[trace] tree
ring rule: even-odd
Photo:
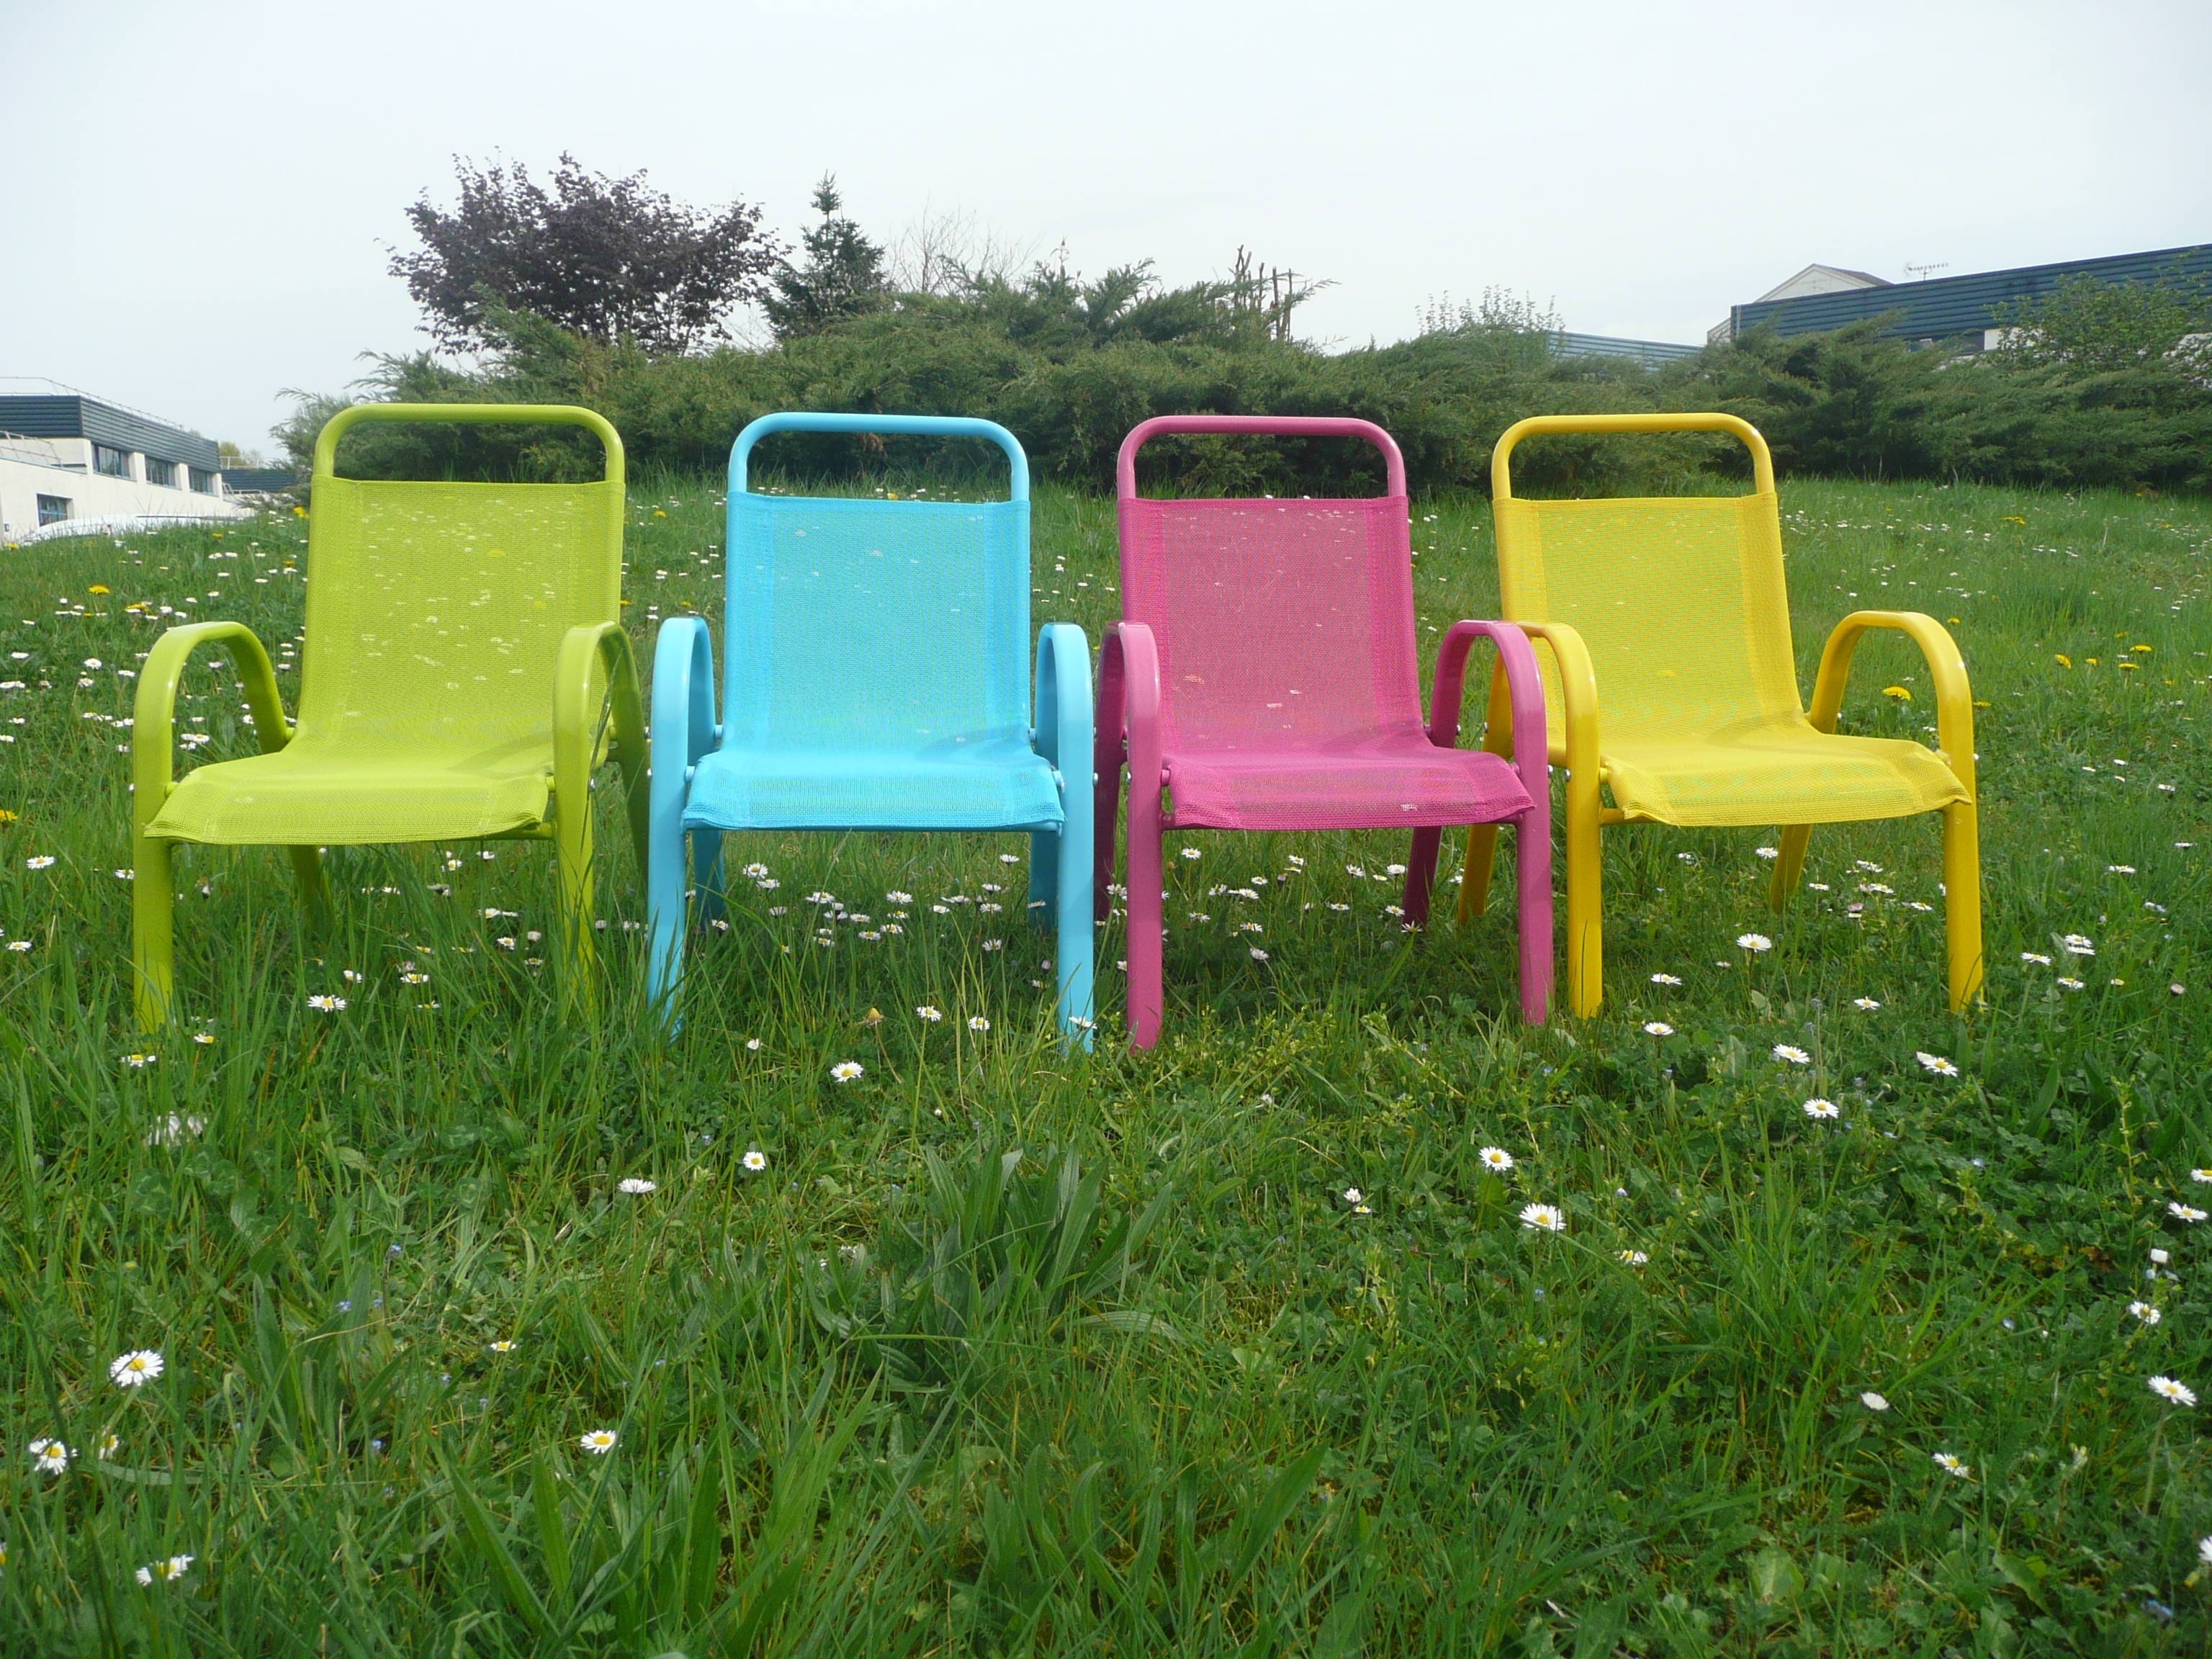
[[[708,337],[727,337],[721,321],[734,306],[762,299],[781,250],[758,229],[762,210],[738,200],[711,214],[647,188],[643,171],[620,179],[588,173],[564,152],[549,193],[520,164],[480,170],[456,157],[460,202],[452,214],[442,212],[423,196],[407,212],[424,251],[394,254],[390,266],[427,314],[426,330],[445,348],[473,350],[498,344],[501,311],[528,313],[585,337],[608,343],[628,337],[653,355],[681,354]]]
[[[782,259],[775,273],[775,292],[763,299],[771,325],[779,338],[816,333],[841,321],[885,307],[890,298],[884,249],[868,240],[855,222],[842,215],[842,202],[833,175],[825,173],[811,198],[823,222],[801,235],[806,259],[803,268]]]

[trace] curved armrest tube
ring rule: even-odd
[[[1113,687],[1118,693],[1119,708],[1106,712],[1125,733],[1132,796],[1157,798],[1163,784],[1159,717],[1160,683],[1156,642],[1148,624],[1122,621],[1107,635],[1102,657],[1102,688]]]
[[[1530,639],[1542,641],[1552,648],[1563,692],[1563,744],[1548,757],[1553,763],[1577,768],[1577,755],[1583,756],[1595,785],[1600,731],[1598,695],[1593,665],[1577,630],[1566,623],[1524,622],[1516,624]]]
[[[1475,640],[1486,637],[1494,642],[1504,666],[1511,702],[1515,763],[1523,785],[1548,822],[1549,793],[1546,714],[1542,684],[1534,651],[1520,624],[1464,619],[1451,625],[1439,650],[1431,701],[1430,740],[1439,747],[1452,748],[1456,743],[1467,658]]]
[[[1036,750],[1062,772],[1064,797],[1071,823],[1075,816],[1075,802],[1086,797],[1095,779],[1075,772],[1091,746],[1093,710],[1088,641],[1081,628],[1070,623],[1044,625],[1039,631],[1036,666]]]
[[[686,799],[690,769],[716,746],[720,734],[714,721],[714,667],[711,641],[705,623],[697,617],[680,617],[664,621],[655,639],[652,699],[652,820],[657,827],[669,813],[678,824]]]
[[[644,854],[647,805],[644,785],[648,754],[641,716],[635,661],[629,636],[617,621],[571,627],[565,635],[557,657],[555,690],[556,799],[563,805],[588,789],[588,771],[599,757],[593,690],[595,671],[602,673],[612,700],[614,735],[609,757],[620,762],[626,777],[627,815],[641,862]],[[586,769],[583,777],[563,777],[563,769],[580,761]]]
[[[337,442],[350,427],[367,422],[422,423],[519,424],[574,425],[590,430],[604,445],[607,481],[621,486],[624,477],[624,453],[621,439],[611,422],[595,411],[578,406],[557,404],[434,404],[406,402],[376,402],[351,404],[337,412],[320,428],[313,455],[313,475],[317,480],[333,477]]]
[[[141,671],[134,705],[132,756],[134,820],[141,831],[159,813],[173,786],[173,707],[181,675],[192,652],[204,644],[226,645],[243,684],[263,753],[276,751],[289,743],[293,732],[283,712],[270,661],[257,636],[243,623],[211,621],[168,629],[158,640]]]
[[[1965,665],[1954,641],[1942,624],[1924,613],[1865,611],[1851,613],[1837,624],[1824,649],[1809,717],[1816,729],[1832,733],[1841,708],[1851,660],[1860,639],[1870,629],[1887,629],[1904,632],[1921,648],[1936,687],[1939,741],[1948,763],[1971,799],[1975,795],[1975,757],[1972,693]]]

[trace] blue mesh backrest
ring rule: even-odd
[[[1028,501],[956,503],[769,496],[734,491],[730,497],[726,576],[725,744],[756,748],[908,750],[986,737],[1027,736],[1029,629]]]

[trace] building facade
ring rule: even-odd
[[[73,391],[0,397],[0,540],[12,542],[174,521],[234,519],[247,516],[252,509],[226,491],[216,442],[129,410]]]

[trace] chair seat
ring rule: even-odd
[[[498,836],[537,829],[545,823],[553,769],[549,745],[540,740],[478,750],[429,746],[406,754],[362,753],[302,737],[274,753],[201,766],[177,784],[146,832],[158,839],[225,845],[362,845]]]
[[[1060,784],[1053,768],[1018,735],[1005,734],[950,740],[918,751],[764,748],[724,748],[700,760],[694,771],[682,821],[686,830],[1059,830],[1065,822]]]
[[[1954,774],[1939,756],[1917,742],[1823,734],[1800,716],[1693,737],[1617,745],[1601,740],[1603,774],[1626,819],[1686,826],[1752,826],[1826,823],[1905,817],[1934,811],[1969,799]]]
[[[1163,758],[1173,806],[1170,826],[1275,830],[1418,827],[1498,822],[1517,816],[1532,804],[1508,761],[1486,752],[1440,748],[1418,728],[1358,734],[1313,745],[1176,750]]]

